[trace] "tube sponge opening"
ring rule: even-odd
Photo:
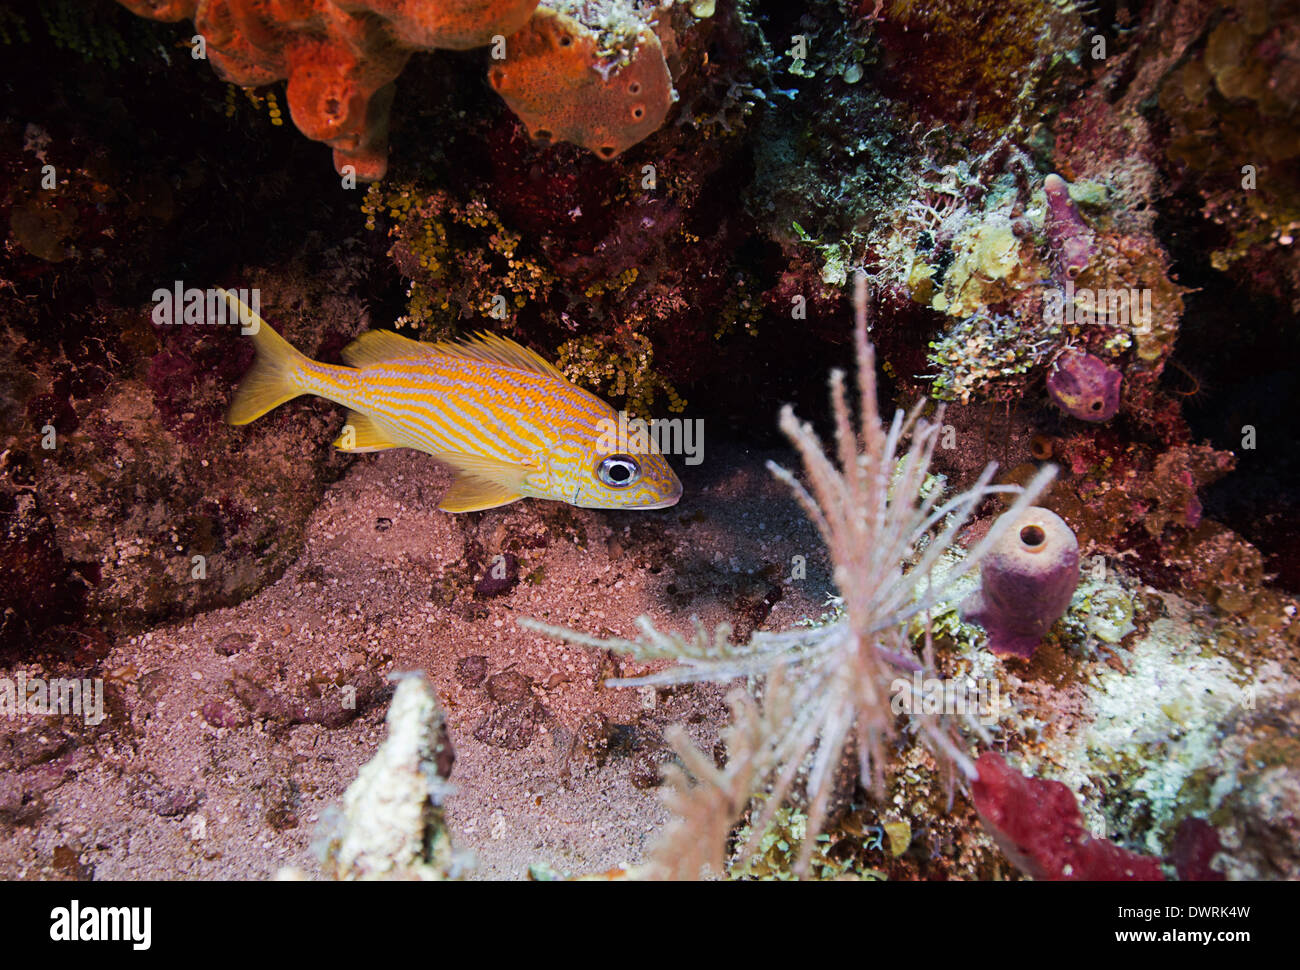
[[[1068,525],[1055,513],[1040,507],[1028,507],[981,563],[981,587],[961,604],[962,618],[982,625],[989,635],[988,646],[996,654],[1031,658],[1043,636],[1066,611],[1079,580],[1079,556],[1077,539]]]

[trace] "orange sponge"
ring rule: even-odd
[[[526,24],[538,5],[536,0],[382,0],[334,0],[337,4],[350,12],[371,12],[387,21],[394,38],[404,47],[421,50],[436,49],[466,50],[492,43],[494,36],[509,36]]]
[[[118,0],[134,13],[140,16],[167,22],[174,22],[193,17],[198,0]]]
[[[596,33],[569,16],[542,6],[523,29],[507,39],[505,60],[489,68],[489,82],[539,142],[563,140],[586,147],[602,158],[610,160],[660,127],[676,96],[658,37],[648,26],[640,27],[626,63],[603,65]]]
[[[204,40],[208,57],[222,79],[244,86],[257,86],[288,78],[287,99],[294,122],[305,135],[333,146],[336,169],[352,166],[359,180],[381,179],[387,168],[387,128],[395,81],[414,50],[474,47],[517,31],[530,17],[539,0],[218,0],[119,0],[138,15],[169,21],[191,18]]]
[[[261,86],[287,78],[287,100],[294,122],[306,136],[333,146],[335,166],[342,174],[349,165],[359,180],[377,180],[386,173],[388,119],[396,80],[414,50],[467,49],[505,38],[506,59],[490,68],[489,80],[538,141],[566,140],[583,146],[608,160],[658,129],[675,97],[659,38],[648,26],[634,24],[617,51],[601,51],[597,33],[576,20],[530,0],[118,0],[138,15],[169,21],[192,19],[215,69],[224,80],[243,86]]]

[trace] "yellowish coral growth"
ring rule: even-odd
[[[963,318],[992,303],[1006,299],[1010,292],[1034,281],[1032,244],[1016,236],[1007,212],[996,211],[978,222],[969,224],[953,242],[952,249],[955,256],[940,285],[934,285],[932,266],[915,266],[909,282],[935,310]],[[918,268],[926,278],[921,280]]]
[[[573,339],[561,344],[557,351],[556,366],[574,383],[604,396],[625,401],[627,410],[633,414],[649,414],[660,392],[667,398],[667,410],[676,413],[683,411],[686,404],[674,387],[653,369],[653,348],[648,338],[641,334],[631,334],[630,341],[636,346],[628,352],[610,335],[596,335]]]

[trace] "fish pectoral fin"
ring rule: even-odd
[[[501,484],[522,495],[525,491],[525,480],[528,475],[537,471],[537,468],[529,464],[504,461],[483,456],[458,453],[433,453],[431,457],[458,472]]]
[[[502,506],[526,497],[525,477],[534,470],[531,466],[506,462],[482,456],[454,453],[439,453],[432,456],[438,461],[452,468],[457,474],[451,487],[439,503],[439,509],[450,512],[478,511]]]
[[[466,473],[460,473],[441,500],[438,507],[445,512],[457,513],[486,510],[509,504],[525,496],[504,485]]]
[[[389,436],[389,432],[381,427],[372,417],[357,411],[350,411],[347,420],[340,434],[333,443],[339,450],[350,453],[374,452],[399,447]]]

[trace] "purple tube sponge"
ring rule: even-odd
[[[1029,659],[1045,634],[1067,609],[1079,579],[1079,556],[1077,539],[1067,524],[1055,513],[1040,507],[1030,507],[1020,514],[1001,539],[981,562],[981,586],[960,605],[963,620],[980,624],[988,634],[988,647],[997,655],[1013,655]]]
[[[1045,177],[1044,188],[1048,206],[1045,221],[1045,227],[1049,245],[1055,257],[1060,273],[1069,279],[1074,279],[1087,267],[1094,250],[1094,234],[1084,221],[1069,194],[1069,186],[1062,177],[1054,173]]]
[[[1108,364],[1096,356],[1077,349],[1068,349],[1055,359],[1046,382],[1048,394],[1056,405],[1072,416],[1089,422],[1102,422],[1113,418],[1119,409],[1122,375],[1120,370]]]
[[[1071,347],[1052,362],[1052,370],[1048,374],[1048,395],[1061,410],[1083,421],[1109,421],[1119,410],[1119,385],[1123,379],[1123,373],[1097,356]]]

